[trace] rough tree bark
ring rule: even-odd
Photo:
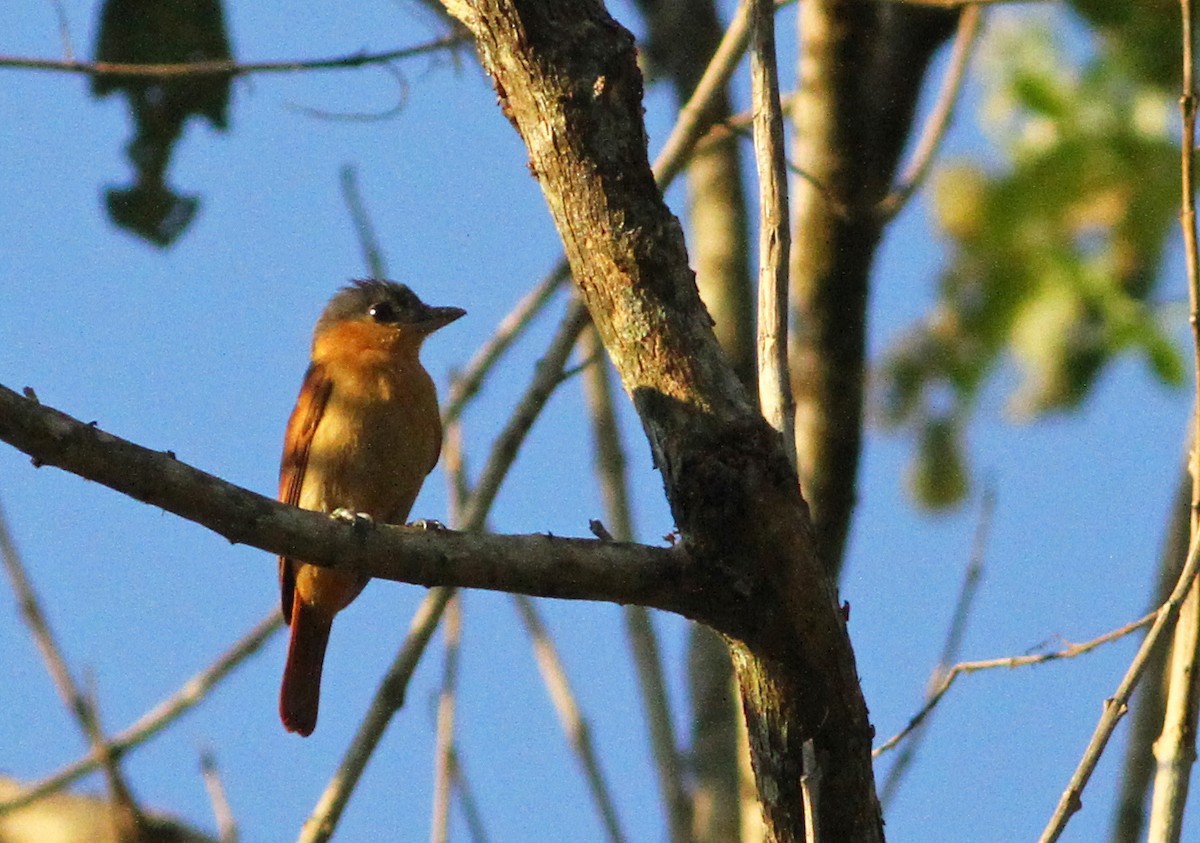
[[[713,319],[717,339],[749,393],[757,394],[755,296],[750,271],[750,252],[746,201],[742,185],[741,147],[735,139],[697,152],[688,163],[686,174],[688,245],[701,298]],[[725,642],[708,627],[694,625],[688,645],[688,675],[692,716],[691,769],[693,776],[693,835],[696,843],[730,843],[762,839],[761,831],[754,828],[759,815],[756,801],[743,808],[740,757],[745,741],[732,666]],[[721,40],[723,29],[713,0],[638,0],[648,31],[643,48],[653,72],[669,78],[681,108],[693,94]],[[710,105],[709,118],[714,124],[732,115],[729,93],[723,89]]]
[[[746,710],[754,764],[769,840],[804,840],[800,784],[804,743],[813,740],[822,770],[822,800],[817,808],[824,841],[871,841],[883,838],[870,761],[871,731],[836,593],[817,556],[808,512],[778,437],[758,414],[717,343],[688,265],[681,229],[661,199],[648,164],[642,118],[642,83],[632,38],[597,2],[536,0],[447,0],[446,6],[475,36],[483,66],[493,78],[502,108],[526,143],[531,171],[541,183],[581,294],[646,429],[684,545],[701,570],[734,574],[738,594],[722,596],[711,622],[728,636]]]

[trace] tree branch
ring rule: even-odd
[[[317,513],[281,504],[185,464],[172,455],[138,446],[0,386],[0,439],[33,456],[36,465],[56,466],[202,525],[237,543],[248,544],[269,552],[297,557],[318,565],[340,564],[378,578],[429,586],[443,585],[501,590],[535,596],[642,604],[694,617],[699,604],[688,594],[692,568],[682,550],[541,535],[496,536],[378,525],[363,530]]]
[[[163,64],[137,64],[106,62],[88,62],[71,59],[61,60],[11,56],[0,56],[0,68],[54,71],[96,76],[172,77],[214,75],[242,76],[263,73],[286,73],[319,70],[352,69],[374,64],[382,64],[454,48],[464,43],[464,36],[456,34],[411,47],[376,53],[360,52],[344,56],[321,59],[242,63],[226,60]]]

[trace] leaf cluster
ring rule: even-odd
[[[1177,384],[1183,380],[1183,364],[1164,326],[1163,312],[1152,299],[1166,240],[1173,227],[1177,207],[1178,145],[1167,133],[1170,103],[1160,89],[1131,73],[1122,55],[1103,48],[1074,69],[1067,64],[1064,50],[1047,29],[1024,27],[998,32],[984,57],[985,118],[997,134],[1004,164],[993,170],[972,161],[946,165],[934,178],[932,204],[937,225],[948,242],[948,254],[931,311],[887,352],[881,367],[881,415],[886,425],[912,429],[918,440],[910,475],[911,490],[919,503],[932,508],[954,505],[966,494],[969,473],[963,453],[964,430],[984,385],[1011,355],[1021,373],[1008,401],[1009,412],[1022,421],[1078,407],[1108,363],[1127,353],[1141,354],[1162,383]]]

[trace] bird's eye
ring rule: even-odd
[[[382,323],[393,323],[397,321],[397,313],[395,308],[390,302],[384,301],[372,305],[368,310],[368,314],[377,322]]]

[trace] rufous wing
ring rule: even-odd
[[[287,425],[280,471],[278,500],[293,505],[299,504],[306,469],[313,438],[333,389],[333,383],[324,366],[314,363],[309,366],[295,407]],[[292,620],[293,596],[295,587],[296,561],[282,556],[278,559],[281,594],[281,609],[285,621],[290,624]]]

